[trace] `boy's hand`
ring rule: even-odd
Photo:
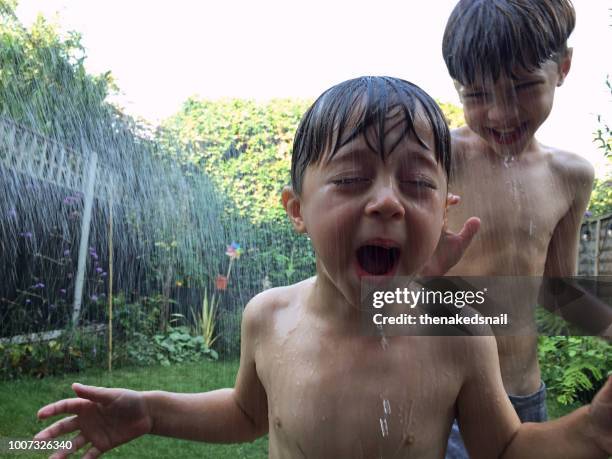
[[[79,431],[78,435],[72,440],[72,448],[67,450],[61,450],[52,455],[52,459],[62,459],[75,452],[87,444],[92,443],[82,458],[92,459],[97,457],[104,452],[118,445],[150,432],[153,423],[148,412],[142,393],[125,389],[112,389],[83,385],[75,383],[72,388],[79,398],[65,399],[48,405],[38,410],[38,419],[44,419],[60,414],[74,414],[58,421],[38,433],[34,438],[38,440],[48,440],[75,431]]]
[[[420,275],[427,277],[443,276],[449,270],[460,260],[473,238],[480,228],[480,219],[476,217],[472,217],[467,220],[459,233],[452,233],[445,227],[435,252],[431,258],[421,271]],[[457,205],[460,201],[460,197],[449,193],[447,200],[447,206]]]
[[[610,455],[612,454],[612,376],[609,376],[607,381],[603,388],[596,394],[591,404],[589,413],[591,422],[593,438],[598,447]]]

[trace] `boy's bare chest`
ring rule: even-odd
[[[568,210],[572,194],[567,184],[544,164],[491,164],[486,161],[460,168],[450,186],[450,191],[461,196],[461,203],[449,211],[449,227],[453,230],[459,230],[468,217],[475,216],[481,218],[481,230],[467,254],[465,261],[474,266],[479,262],[473,258],[480,254],[485,254],[491,262],[495,253],[517,267],[520,273],[526,275],[541,272],[550,240],[558,223]],[[524,260],[514,260],[523,256]]]
[[[277,361],[268,365],[262,378],[268,397],[271,455],[276,447],[280,457],[291,456],[297,451],[296,457],[426,457],[439,448],[438,458],[453,416],[454,404],[459,388],[459,378],[449,370],[438,367],[430,354],[398,349],[398,341],[388,343],[385,350],[381,343],[354,346],[347,342],[331,344],[323,340],[287,342]]]
[[[483,218],[494,218],[493,223],[510,223],[512,228],[521,227],[529,228],[529,222],[550,228],[555,225],[568,208],[571,193],[562,179],[543,164],[526,165],[509,163],[507,167],[500,164],[482,161],[469,168],[459,170],[450,186],[450,190],[462,197],[461,207],[461,212],[475,214]]]

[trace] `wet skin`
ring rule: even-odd
[[[447,275],[473,276],[569,276],[574,274],[578,244],[578,234],[581,220],[589,199],[593,178],[593,168],[586,160],[574,154],[542,145],[533,136],[551,111],[555,87],[560,86],[568,72],[572,53],[559,64],[549,61],[533,72],[517,71],[517,80],[502,76],[496,83],[467,86],[456,85],[463,102],[467,126],[452,132],[453,163],[453,179],[449,187],[451,192],[462,196],[462,204],[449,210],[448,218],[450,230],[458,230],[468,216],[481,217],[481,229],[459,262]],[[508,393],[519,395],[535,392],[539,388],[540,378],[536,348],[537,338],[528,321],[538,300],[539,282],[504,282],[494,294],[501,302],[500,309],[491,313],[508,312],[516,327],[506,334],[528,335],[515,338],[508,336],[498,337],[498,345],[503,380]]]

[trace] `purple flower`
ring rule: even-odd
[[[25,302],[26,304],[30,304],[31,302],[31,300],[30,299],[26,299]]]
[[[100,274],[104,271],[101,267],[97,267],[96,270],[97,273]]]
[[[66,294],[67,292],[67,290],[62,288],[62,289],[59,290],[61,294]]]
[[[29,232],[24,232],[20,233],[21,236],[27,238],[32,238],[33,234],[32,233],[28,231]]]
[[[10,217],[16,217],[17,215],[16,210],[13,208],[9,210],[7,214],[9,218]]]
[[[73,277],[73,273],[68,273],[67,276],[68,279],[72,279]]]
[[[54,310],[58,307],[54,304],[50,304],[49,308],[52,310]]]
[[[69,249],[65,249],[63,253],[64,257],[69,257],[70,255],[70,251]]]
[[[95,301],[99,301],[97,300],[99,299],[97,295],[93,294],[95,295],[91,295],[90,298],[91,300],[95,302]]]
[[[77,194],[76,196],[72,196],[72,195],[65,197],[63,201],[64,204],[70,205],[78,203],[78,202],[81,197]]]
[[[592,217],[592,212],[588,210],[586,212],[585,210],[584,216],[585,218],[589,218]]]
[[[99,275],[102,277],[106,277],[107,276],[107,272],[103,272]]]
[[[41,289],[45,287],[45,285],[46,284],[38,282],[40,283],[38,283],[31,287],[34,289]]]

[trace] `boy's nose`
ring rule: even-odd
[[[488,109],[488,118],[492,123],[496,123],[494,127],[513,127],[518,121],[518,107],[513,97],[507,98],[500,98],[493,100]]]
[[[372,216],[381,217],[387,219],[398,219],[403,218],[405,214],[405,210],[398,196],[394,184],[387,184],[375,188],[372,196],[366,207],[365,211],[368,216]]]

